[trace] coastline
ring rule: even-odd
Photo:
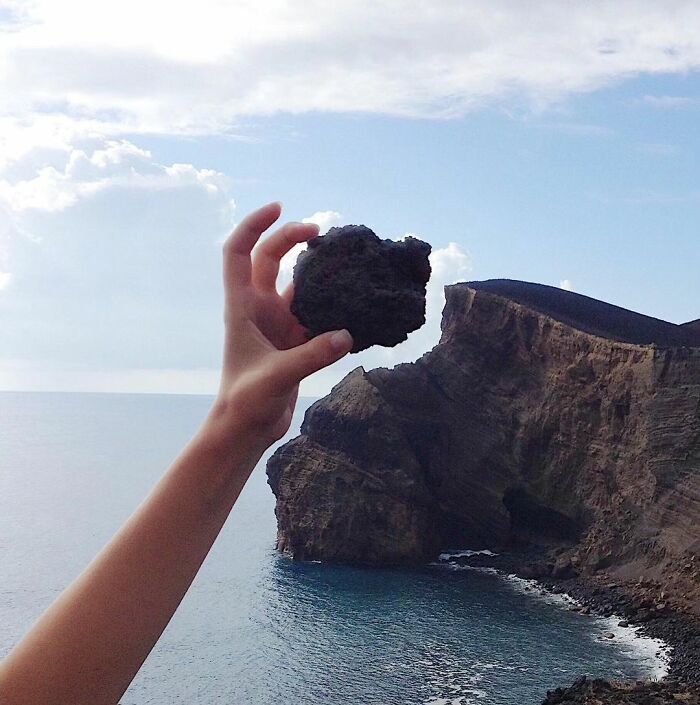
[[[673,646],[663,639],[646,634],[640,625],[634,625],[628,622],[623,615],[617,614],[606,616],[594,612],[585,604],[568,593],[551,592],[545,586],[534,579],[520,577],[514,573],[501,575],[519,592],[544,600],[548,603],[591,619],[596,635],[597,640],[624,647],[633,654],[636,660],[649,669],[649,680],[664,680],[669,674]]]
[[[596,620],[600,639],[627,645],[650,671],[648,679],[629,684],[605,679],[590,679],[584,674],[568,687],[551,687],[542,703],[546,705],[561,703],[628,703],[633,704],[690,703],[696,705],[700,702],[700,623],[694,616],[676,608],[669,603],[657,603],[648,608],[657,586],[648,581],[629,584],[613,581],[608,575],[558,577],[536,574],[541,570],[541,556],[518,554],[495,554],[491,552],[463,549],[443,552],[435,565],[454,570],[476,570],[493,572],[520,592],[562,608]]]

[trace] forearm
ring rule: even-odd
[[[225,424],[214,413],[136,512],[82,574],[47,611],[0,666],[0,701],[5,705],[104,705],[117,703],[173,615],[221,529],[251,470],[263,451],[226,432]]]

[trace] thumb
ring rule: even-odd
[[[350,351],[353,345],[353,339],[348,330],[345,329],[324,333],[303,344],[281,352],[276,362],[274,377],[274,383],[285,388],[298,384],[302,379],[342,358]]]

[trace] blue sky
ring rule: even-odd
[[[692,3],[625,2],[605,11],[583,2],[569,15],[542,1],[529,18],[516,3],[419,3],[427,18],[405,19],[392,2],[297,6],[286,2],[241,3],[233,17],[218,17],[219,3],[205,3],[197,14],[178,11],[171,27],[157,23],[157,12],[136,24],[138,4],[126,2],[108,39],[99,35],[109,20],[78,0],[70,0],[64,17],[48,3],[0,2],[0,180],[0,389],[214,392],[221,345],[219,243],[242,214],[270,200],[283,200],[286,219],[313,218],[322,226],[361,221],[386,238],[416,233],[436,249],[428,325],[395,350],[373,349],[308,382],[304,393],[321,394],[357,363],[370,367],[414,359],[438,340],[441,285],[459,280],[507,277],[558,285],[677,323],[700,317],[700,10]],[[70,28],[71,11],[95,31],[90,42]],[[368,32],[364,23],[372,13],[384,20],[381,31]],[[182,50],[182,32],[200,30],[199,39]],[[220,32],[224,20],[236,31]]]

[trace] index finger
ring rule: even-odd
[[[281,203],[273,202],[247,215],[238,225],[224,243],[223,249],[224,267],[224,284],[227,291],[250,284],[252,275],[251,252],[256,243],[264,231],[268,229],[279,217],[281,213]]]
[[[318,235],[320,226],[312,223],[287,223],[266,239],[258,246],[253,257],[252,279],[254,284],[258,287],[265,289],[275,290],[277,277],[279,272],[281,258],[296,246]]]

